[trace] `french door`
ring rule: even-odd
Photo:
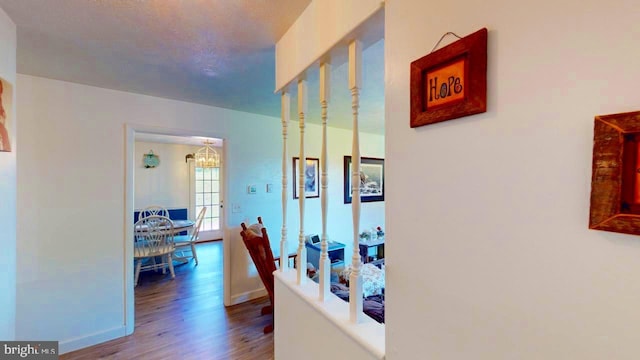
[[[196,167],[194,163],[190,161],[190,218],[195,219],[204,206],[206,209],[205,216],[200,231],[199,240],[203,241],[222,238],[222,234],[221,225],[223,224],[222,217],[222,207],[223,201],[222,196],[222,177],[220,168],[204,168]]]

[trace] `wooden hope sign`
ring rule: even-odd
[[[433,52],[411,63],[411,112],[410,127],[417,127],[479,113],[486,112],[487,29],[484,28],[443,48]]]

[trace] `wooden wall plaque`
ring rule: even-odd
[[[599,230],[631,234],[640,234],[640,111],[598,116],[595,117],[590,212],[589,228]]]
[[[410,93],[410,127],[416,127],[426,125],[479,113],[486,112],[487,50],[487,28],[478,31],[427,55],[411,63]]]

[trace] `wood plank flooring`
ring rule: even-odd
[[[263,334],[263,329],[269,322],[268,316],[260,316],[260,309],[269,303],[266,297],[227,308],[223,306],[222,241],[197,244],[199,265],[195,266],[193,260],[187,264],[176,266],[176,278],[171,280],[170,275],[152,272],[141,273],[139,283],[135,290],[136,314],[136,326],[134,334],[91,347],[62,355],[61,359],[215,359],[259,360],[273,359],[273,334]]]

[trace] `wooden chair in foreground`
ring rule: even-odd
[[[258,217],[258,223],[248,227],[243,223],[241,224],[242,228],[241,234],[244,243],[258,271],[260,277],[268,293],[271,305],[264,307],[261,311],[261,315],[271,314],[271,323],[264,328],[264,334],[269,333],[273,331],[274,287],[274,279],[273,272],[277,270],[266,229],[263,225],[261,217]]]

